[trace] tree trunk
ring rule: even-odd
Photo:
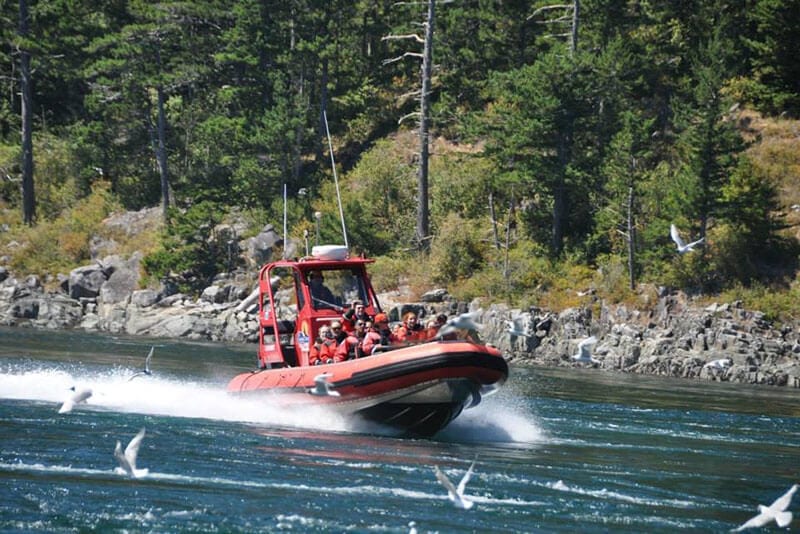
[[[421,113],[420,122],[420,165],[418,175],[418,202],[416,235],[420,249],[428,249],[429,243],[428,173],[429,153],[429,108],[432,62],[433,34],[435,10],[434,12],[435,0],[428,0],[428,9],[423,56],[422,73]]]
[[[627,227],[628,249],[628,264],[630,288],[631,290],[635,290],[635,269],[635,229],[633,212],[634,196],[634,188],[630,184],[628,193],[627,212]]]
[[[563,245],[564,229],[564,222],[566,215],[566,211],[565,207],[566,203],[566,189],[563,174],[559,179],[553,190],[553,206],[552,247],[554,256],[558,257],[561,253]]]
[[[573,12],[571,34],[570,49],[571,55],[574,55],[577,50],[578,42],[579,26],[580,4],[579,0],[574,0],[573,8]]]
[[[497,222],[494,204],[493,194],[490,190],[488,199],[489,205],[489,209],[492,229],[493,235],[493,243],[496,250],[500,250],[499,236],[497,226]]]
[[[166,144],[166,120],[164,107],[165,97],[163,87],[159,84],[157,88],[157,112],[158,116],[157,137],[157,149],[156,153],[161,185],[162,207],[162,216],[165,223],[168,221],[168,210],[170,203],[169,180],[168,174]]]
[[[323,162],[325,141],[327,134],[325,119],[327,109],[328,93],[327,88],[329,75],[328,68],[329,63],[327,57],[322,59],[322,72],[320,84],[320,103],[319,132],[318,136],[320,141],[317,150],[317,162],[321,168]]]
[[[28,225],[34,225],[36,205],[34,187],[34,168],[32,138],[32,97],[30,73],[30,54],[22,48],[20,56],[21,121],[22,179],[23,209],[23,222]],[[29,27],[29,14],[27,0],[19,0],[19,34],[23,39],[27,38]]]

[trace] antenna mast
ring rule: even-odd
[[[288,245],[287,238],[287,186],[284,182],[283,191],[283,205],[284,209],[283,212],[283,250],[282,259],[286,260],[286,253]]]
[[[335,163],[328,123],[326,111],[323,109],[323,114],[328,142],[330,155],[336,190],[340,217],[345,247],[349,249],[342,204]]]

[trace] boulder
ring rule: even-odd
[[[272,224],[267,224],[260,233],[244,242],[245,261],[252,266],[259,267],[271,260],[273,247],[282,243],[282,238],[275,230]]]
[[[159,299],[159,295],[155,290],[148,289],[132,291],[130,302],[134,305],[141,308],[152,306],[157,303]]]
[[[99,293],[99,302],[109,304],[126,302],[131,298],[131,294],[138,288],[139,276],[138,271],[125,267],[115,269],[111,275],[101,286]]]
[[[74,269],[70,272],[69,279],[69,296],[74,299],[78,299],[82,297],[95,298],[99,295],[101,287],[107,280],[107,276],[103,267],[97,264],[93,264]]]

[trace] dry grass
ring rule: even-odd
[[[738,121],[741,131],[746,140],[752,143],[746,153],[753,163],[755,170],[772,181],[776,185],[782,211],[786,217],[786,221],[792,228],[791,233],[796,239],[800,239],[800,209],[791,207],[800,205],[800,121],[780,118],[765,118],[752,110],[744,110],[739,114]]]

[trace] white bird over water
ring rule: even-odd
[[[442,325],[435,338],[441,338],[458,330],[478,330],[482,329],[483,325],[475,322],[475,319],[480,315],[482,310],[478,310],[470,313],[464,313],[449,319]]]
[[[672,239],[675,243],[677,247],[679,254],[683,254],[687,252],[693,251],[695,246],[703,242],[705,238],[701,238],[695,241],[689,243],[685,243],[681,237],[677,228],[674,224],[670,224],[670,234]]]
[[[114,455],[121,466],[114,469],[116,473],[125,474],[133,478],[138,478],[148,475],[149,469],[137,469],[136,464],[139,449],[142,441],[145,435],[145,430],[143,427],[139,432],[128,444],[123,453],[120,441],[117,440]]]
[[[131,376],[128,381],[130,381],[139,376],[146,375],[151,377],[152,373],[150,368],[150,364],[154,351],[154,347],[151,348],[145,360],[144,368],[140,371]]]
[[[77,389],[74,385],[70,389],[72,393],[64,402],[57,413],[63,414],[71,412],[75,405],[82,403],[86,403],[88,398],[92,397],[93,391],[89,388]]]
[[[474,460],[462,478],[457,487],[455,487],[446,475],[436,466],[434,466],[435,475],[437,479],[448,491],[448,498],[453,502],[456,507],[466,510],[470,509],[474,505],[473,501],[467,498],[464,494],[465,488],[471,476],[475,464]]]
[[[731,532],[738,532],[750,528],[754,528],[763,526],[774,520],[779,527],[786,527],[792,522],[792,512],[785,511],[790,505],[793,495],[798,488],[798,484],[794,484],[787,492],[772,503],[769,507],[762,505],[758,505],[759,514],[753,517]]]
[[[323,373],[314,377],[315,387],[308,390],[308,393],[318,396],[328,396],[339,397],[340,393],[330,388],[334,387],[327,380],[333,375],[330,373]]]
[[[580,363],[599,364],[602,363],[591,356],[591,347],[598,342],[596,336],[591,336],[579,342],[578,347],[577,346],[578,352],[571,357],[575,362]]]

